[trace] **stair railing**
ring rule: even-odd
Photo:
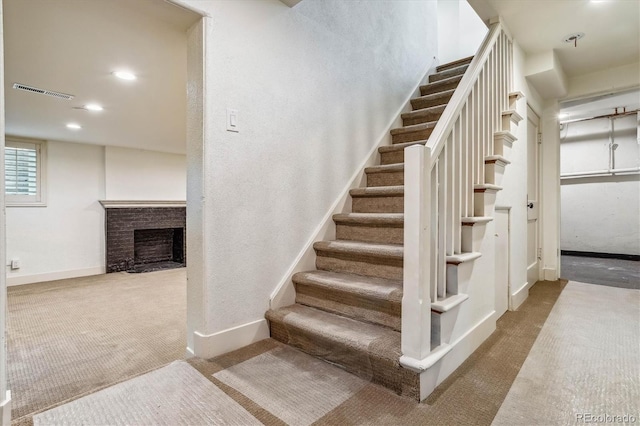
[[[484,158],[494,154],[494,132],[501,130],[501,112],[507,110],[512,78],[512,39],[500,21],[491,26],[481,46],[471,62],[428,140],[426,146],[416,145],[405,149],[404,200],[404,274],[403,279],[401,364],[415,370],[425,370],[438,360],[428,356],[435,350],[431,334],[431,304],[457,294],[457,282],[453,285],[447,283],[447,257],[463,254],[462,239],[462,218],[474,216],[474,189],[485,183]]]

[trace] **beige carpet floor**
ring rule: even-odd
[[[640,419],[640,292],[634,289],[616,288],[570,281],[559,298],[496,417],[493,424],[501,426],[524,425],[569,425],[585,423],[637,423]]]
[[[347,389],[336,386],[336,393],[340,395],[350,394],[343,402],[326,412],[322,403],[311,409],[322,415],[314,421],[315,425],[490,425],[493,420],[564,286],[564,282],[538,282],[530,291],[530,296],[517,312],[508,312],[498,321],[496,332],[466,361],[422,403],[398,395],[384,388],[367,382],[361,387],[355,385]],[[187,361],[258,419],[266,425],[285,425],[295,414],[285,391],[272,391],[272,398],[282,398],[286,400],[262,402],[265,392],[265,378],[260,375],[266,370],[275,372],[279,366],[272,360],[282,358],[282,349],[286,346],[272,339],[267,339],[234,352],[209,360],[192,358]],[[314,383],[321,381],[311,373],[302,371],[290,377],[296,383],[303,379],[293,377],[302,377]],[[302,392],[303,387],[297,391],[298,406],[314,399],[311,391]],[[303,360],[289,361],[290,369],[305,369]],[[309,419],[299,416],[293,424],[308,424]],[[268,365],[256,362],[269,353]],[[330,378],[324,378],[324,387],[333,382]],[[284,377],[277,380],[288,380]]]
[[[30,423],[32,415],[73,399],[160,367],[185,356],[186,344],[186,268],[141,274],[118,273],[13,287],[8,288],[8,366],[9,386],[12,392],[12,419],[16,424]]]

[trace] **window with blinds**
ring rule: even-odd
[[[5,170],[5,193],[7,205],[22,205],[43,204],[42,177],[43,175],[42,170],[43,142],[37,141],[19,141],[7,138],[5,144],[5,158],[4,162]]]

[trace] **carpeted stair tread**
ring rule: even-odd
[[[332,240],[334,241],[317,241],[313,246],[316,251],[339,254],[352,255],[355,257],[370,257],[391,258],[401,260],[403,259],[404,248],[402,245],[370,243],[354,241]]]
[[[429,116],[436,114],[442,114],[447,104],[443,102],[443,104],[435,106],[419,109],[414,110],[410,112],[404,113],[400,116],[403,120],[422,117]]]
[[[376,298],[382,300],[390,300],[400,303],[402,298],[402,281],[363,276],[352,274],[337,273],[328,271],[308,271],[294,274],[292,280],[296,283],[300,283],[334,289],[344,292],[349,292],[360,293],[372,298]]]
[[[389,280],[352,274],[338,273],[326,271],[310,271],[295,274],[292,279],[296,289],[296,303],[333,313],[350,318],[400,330],[401,318],[402,280]]]
[[[411,99],[411,105],[414,110],[421,109],[444,104],[448,103],[450,99],[455,91],[455,89],[450,89],[428,94],[423,96],[419,96]]]
[[[418,131],[431,129],[434,128],[438,121],[433,121],[431,122],[412,125],[396,128],[391,130],[391,136],[410,133]]]
[[[420,87],[420,92],[422,96],[439,92],[446,90],[454,89],[462,79],[463,75],[459,75],[440,80],[432,83],[428,83]]]
[[[295,304],[276,310],[269,310],[265,317],[270,321],[273,338],[327,361],[361,377],[389,388],[400,394],[415,398],[419,390],[418,375],[401,367],[398,361],[401,355],[400,344],[400,333],[389,328],[351,319],[299,304]]]
[[[404,196],[404,185],[398,185],[396,186],[374,187],[359,188],[355,188],[349,191],[352,197],[374,197],[397,196]]]
[[[383,146],[378,149],[378,153],[382,154],[391,152],[402,151],[406,148],[415,145],[426,145],[427,140],[422,140],[420,141],[416,141],[396,144]]]
[[[369,174],[376,173],[389,173],[404,172],[404,166],[403,162],[398,164],[397,164],[373,166],[365,168],[365,173]]]
[[[449,69],[457,67],[462,65],[469,64],[472,60],[474,56],[471,56],[464,58],[437,66],[436,68],[436,72],[440,72]]]
[[[347,214],[337,214],[333,216],[333,219],[336,224],[364,225],[369,226],[390,226],[403,227],[404,221],[404,213],[349,213]]]
[[[461,65],[437,72],[429,76],[429,82],[433,82],[437,81],[454,76],[464,74],[468,68],[469,64]]]

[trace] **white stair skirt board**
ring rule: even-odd
[[[498,412],[492,425],[525,425],[632,424],[639,422],[638,402],[640,398],[640,365],[638,323],[640,315],[640,291],[574,282],[569,282],[558,298]]]
[[[88,268],[60,271],[46,273],[18,276],[12,277],[10,272],[8,273],[7,280],[7,286],[12,286],[44,282],[65,279],[97,275],[106,273],[105,266],[97,266]]]
[[[7,389],[4,401],[0,405],[0,417],[2,422],[1,425],[4,426],[10,426],[11,422],[11,391]]]
[[[279,347],[212,375],[217,379],[240,392],[289,425],[306,426],[315,422],[361,390],[368,382],[328,363],[289,347]]]
[[[424,84],[435,67],[435,57],[427,67],[421,79],[414,88],[413,92],[408,95],[404,103],[371,150],[364,161],[357,170],[322,220],[293,263],[291,267],[270,297],[270,309],[278,309],[295,303],[295,290],[291,278],[296,273],[316,269],[316,253],[313,247],[315,242],[320,241],[335,240],[335,230],[336,226],[333,218],[334,214],[347,213],[351,211],[351,201],[350,190],[363,187],[366,181],[365,168],[378,165],[379,154],[378,147],[392,145],[390,133],[391,129],[402,126],[401,114],[412,110],[411,99],[418,95],[420,86]]]
[[[521,288],[510,295],[509,305],[509,309],[513,311],[518,309],[523,302],[527,299],[529,294],[529,289],[536,283],[530,282],[532,283],[526,282],[520,287]]]
[[[264,318],[259,320],[208,335],[195,331],[193,338],[193,348],[187,348],[187,353],[206,359],[227,353],[234,350],[239,349],[250,344],[270,337],[270,333],[268,323]]]
[[[121,383],[36,415],[33,419],[35,426],[56,424],[75,425],[99,425],[162,424],[168,425],[193,424],[260,425],[261,423],[230,397],[187,363],[183,361],[177,361],[165,367]]]
[[[400,362],[402,366],[409,369],[420,373],[420,400],[423,400],[433,392],[435,388],[447,378],[451,374],[496,330],[496,321],[494,317],[494,311],[492,311],[470,329],[466,333],[450,344],[443,344],[434,350],[429,356],[422,360],[417,360],[402,356]]]

